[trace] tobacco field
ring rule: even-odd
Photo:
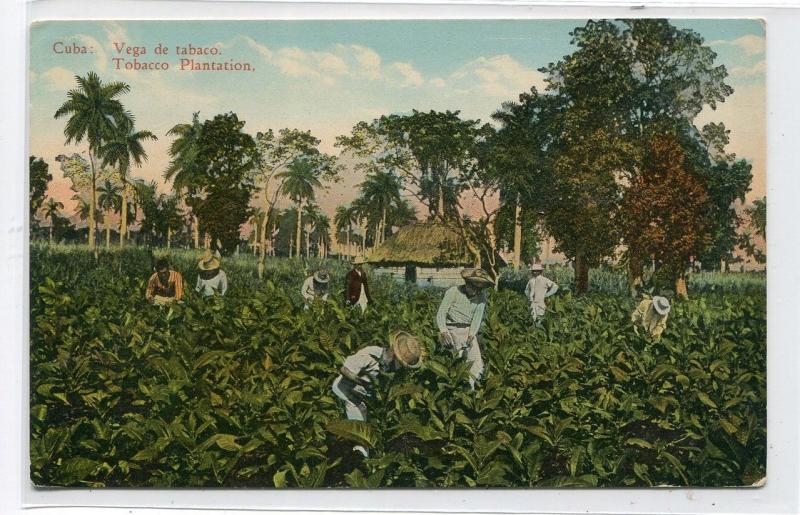
[[[306,272],[321,265],[317,262],[269,259],[265,279],[259,282],[252,255],[223,261],[231,285],[226,298],[203,300],[193,293],[198,253],[173,250],[172,265],[184,274],[187,293],[183,303],[163,309],[144,300],[145,285],[153,261],[143,248],[100,253],[98,260],[78,247],[32,245],[30,255],[30,475],[34,484],[93,487],[487,487],[698,486],[751,485],[766,474],[766,278],[757,274],[694,274],[689,281],[690,300],[674,302],[665,334],[658,344],[635,334],[628,318],[636,300],[625,296],[623,272],[592,272],[590,294],[573,298],[566,269],[549,275],[566,288],[549,300],[547,317],[541,327],[530,324],[522,276],[505,275],[498,291],[491,292],[481,342],[487,372],[475,393],[468,390],[466,365],[438,347],[435,314],[443,291],[398,284],[372,274],[373,303],[365,314],[343,306],[340,293],[347,265],[333,260],[325,263],[332,275],[332,298],[305,311],[298,291]],[[383,374],[370,401],[368,423],[344,421],[344,410],[329,388],[345,357],[365,345],[384,345],[390,332],[401,329],[413,332],[428,346],[423,368]],[[371,446],[370,458],[360,459],[351,450],[355,442]]]

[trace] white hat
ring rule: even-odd
[[[204,254],[202,258],[198,263],[198,268],[203,271],[207,271],[216,269],[220,267],[220,257],[219,252],[212,253],[210,249],[207,249]]]
[[[540,263],[533,263],[529,268],[530,271],[543,271],[543,265]]]
[[[313,276],[315,282],[322,284],[327,284],[329,281],[330,277],[327,271],[317,271]]]
[[[495,284],[494,282],[486,271],[479,268],[465,268],[461,273],[462,278],[467,282],[478,288],[484,288]]]
[[[652,303],[655,311],[661,315],[667,315],[670,310],[670,305],[669,300],[662,296],[654,296],[652,299]]]
[[[390,339],[390,346],[395,356],[400,363],[406,367],[414,369],[418,368],[422,365],[423,355],[422,349],[418,339],[406,332],[401,331],[392,335]]]

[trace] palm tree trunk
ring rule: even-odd
[[[383,208],[381,224],[380,239],[380,240],[381,245],[384,241],[386,229],[386,226],[387,210],[385,206]]]
[[[196,215],[192,214],[193,232],[193,238],[194,248],[197,249],[199,248],[199,221]]]
[[[55,220],[51,219],[51,224],[49,228],[49,244],[52,245],[53,243],[53,229],[54,221]]]
[[[310,225],[306,227],[305,241],[306,253],[306,257],[309,258],[311,257],[310,252],[310,246],[311,230]]]
[[[351,224],[348,224],[347,234],[346,235],[347,251],[348,259],[351,255],[351,243],[350,236],[351,228]]]
[[[119,245],[121,248],[124,247],[124,243],[127,232],[127,195],[126,186],[127,186],[124,175],[121,178],[122,185],[121,194],[121,213],[120,224]]]
[[[110,211],[106,211],[104,219],[104,225],[106,236],[106,240],[105,245],[107,251],[110,247],[110,226],[109,221],[110,215]]]
[[[444,218],[444,196],[443,187],[439,184],[438,191],[438,213],[437,213],[440,218]]]
[[[295,248],[296,256],[294,257],[300,257],[301,251],[301,241],[302,227],[301,223],[302,205],[302,198],[298,200],[297,213],[296,236],[296,244]]]
[[[172,231],[171,227],[168,227],[167,230],[167,248],[170,249],[171,247],[171,243]]]
[[[95,238],[96,224],[95,220],[96,198],[96,175],[93,151],[90,149],[89,153],[91,169],[91,182],[90,201],[88,223],[88,242],[89,248],[96,251]],[[97,255],[95,251],[95,256]]]
[[[520,269],[522,260],[521,259],[522,224],[521,223],[521,208],[520,197],[518,193],[516,201],[515,210],[514,242],[514,253],[513,264],[515,269]]]

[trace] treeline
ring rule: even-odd
[[[260,255],[328,255],[332,232],[348,255],[378,245],[397,228],[422,216],[457,230],[479,266],[498,277],[500,250],[512,251],[514,266],[538,258],[540,237],[550,235],[576,268],[575,291],[586,291],[589,268],[610,260],[625,263],[631,286],[640,285],[644,267],[656,263],[655,281],[672,285],[679,295],[686,295],[685,272],[693,261],[714,267],[737,261],[737,248],[763,261],[751,231],[765,238],[765,198],[747,210],[741,209],[752,180],[751,164],[728,151],[729,131],[721,122],[696,127],[697,114],[724,101],[734,91],[726,82],[728,72],[698,34],[661,20],[590,21],[570,33],[575,52],[539,70],[546,75],[544,91],[533,88],[498,107],[491,124],[463,117],[459,111],[413,111],[409,114],[390,114],[356,124],[350,133],[337,137],[338,157],[319,150],[320,141],[308,131],[286,129],[248,134],[235,113],[220,114],[201,122],[199,115],[169,130],[171,162],[163,177],[173,185],[171,195],[157,194],[156,184],[131,180],[128,171],[148,158],[141,144],[156,137],[148,131],[138,131],[118,97],[129,90],[123,83],[104,83],[93,73],[77,78],[78,86],[54,116],[67,117],[66,144],[88,142],[88,156],[62,157],[62,169],[85,204],[89,226],[95,227],[99,209],[106,221],[114,211],[120,212],[119,241],[122,246],[130,218],[137,219],[141,236],[170,245],[176,234],[196,247],[218,241],[225,250],[239,246],[242,226],[252,225],[251,247]],[[343,155],[365,176],[355,202],[337,207],[333,223],[318,209],[317,194],[341,178]],[[43,215],[51,220],[51,232],[59,229],[58,204],[50,198]],[[418,214],[404,196],[413,198],[425,211]],[[276,209],[282,198],[293,202],[289,210]],[[44,205],[34,206],[32,181],[32,216]],[[94,231],[89,231],[89,245],[94,246]]]

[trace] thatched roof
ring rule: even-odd
[[[370,252],[367,257],[367,261],[372,265],[385,266],[400,266],[408,264],[423,267],[467,266],[472,264],[474,260],[459,234],[452,229],[438,224],[419,222],[402,228],[377,248]]]

